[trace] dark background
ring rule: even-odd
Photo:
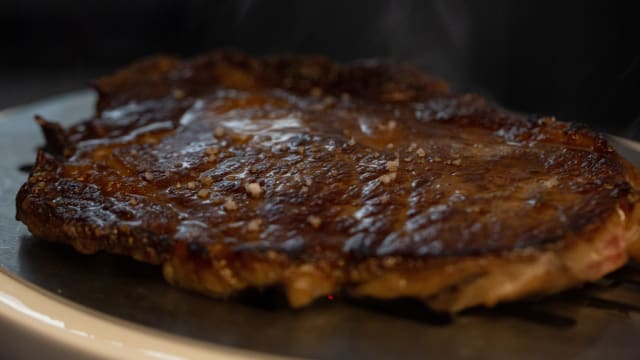
[[[264,54],[288,51],[324,54],[341,61],[365,57],[383,57],[406,61],[450,80],[458,91],[478,92],[516,111],[556,115],[563,120],[587,123],[598,129],[640,139],[640,16],[632,2],[580,1],[517,1],[499,0],[477,1],[444,0],[438,1],[281,1],[239,0],[214,1],[140,0],[85,1],[5,0],[0,5],[0,109],[82,87],[93,77],[113,70],[137,58],[159,52],[192,55],[218,47],[232,47],[254,54]]]

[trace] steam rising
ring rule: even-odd
[[[465,61],[469,40],[465,4],[458,0],[438,0],[430,2],[410,1],[389,1],[386,15],[382,18],[381,25],[382,34],[386,34],[390,57],[395,60],[407,62],[444,77],[454,84],[463,82],[466,74]],[[433,13],[425,19],[419,16],[426,13]]]
[[[408,63],[448,79],[452,84],[464,83],[467,72],[465,60],[469,46],[468,11],[464,2],[460,0],[412,1],[413,0],[356,2],[320,1],[298,3],[294,1],[274,4],[268,1],[254,0],[241,0],[228,3],[231,11],[226,15],[234,19],[233,33],[229,34],[237,43],[250,46],[249,51],[255,51],[259,53],[300,52],[322,53],[341,60],[349,60],[368,57],[385,58]],[[260,40],[256,46],[251,45]]]

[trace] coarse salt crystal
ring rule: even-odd
[[[263,190],[260,185],[259,183],[255,182],[246,185],[245,188],[249,195],[255,198],[259,197],[263,194]]]

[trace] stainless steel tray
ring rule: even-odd
[[[283,306],[277,294],[267,294],[267,300],[248,295],[236,301],[220,301],[172,288],[165,284],[158,268],[106,253],[85,257],[65,246],[48,243],[32,238],[23,226],[15,220],[15,193],[27,175],[25,171],[33,160],[36,147],[42,143],[42,137],[33,120],[35,113],[69,124],[91,114],[94,100],[92,92],[84,91],[47,100],[0,113],[0,248],[0,266],[24,281],[78,304],[144,326],[209,342],[271,354],[326,359],[406,359],[443,358],[504,359],[575,358],[638,358],[640,330],[640,303],[640,268],[630,265],[597,283],[550,298],[500,306],[490,310],[471,310],[452,318],[432,313],[419,304],[411,301],[378,302],[364,301],[325,301],[301,310],[292,310]],[[612,137],[613,142],[622,154],[637,165],[640,161],[640,144]]]

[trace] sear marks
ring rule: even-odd
[[[101,250],[127,254],[144,261],[165,264],[165,276],[172,283],[216,295],[230,294],[248,286],[285,285],[292,305],[301,305],[324,293],[369,280],[382,272],[358,268],[383,261],[418,267],[476,257],[498,257],[525,249],[543,252],[552,247],[569,247],[621,209],[629,214],[633,211],[632,171],[598,134],[547,118],[531,118],[507,112],[475,95],[451,95],[445,83],[408,67],[371,61],[339,65],[320,57],[288,56],[256,59],[232,52],[216,52],[186,61],[162,56],[146,60],[95,82],[100,96],[96,116],[67,130],[38,117],[49,142],[48,152],[39,152],[34,170],[17,197],[17,215],[37,237],[73,244],[78,250],[89,253]],[[315,293],[298,280],[314,283]],[[215,280],[204,278],[207,271],[215,274]]]

